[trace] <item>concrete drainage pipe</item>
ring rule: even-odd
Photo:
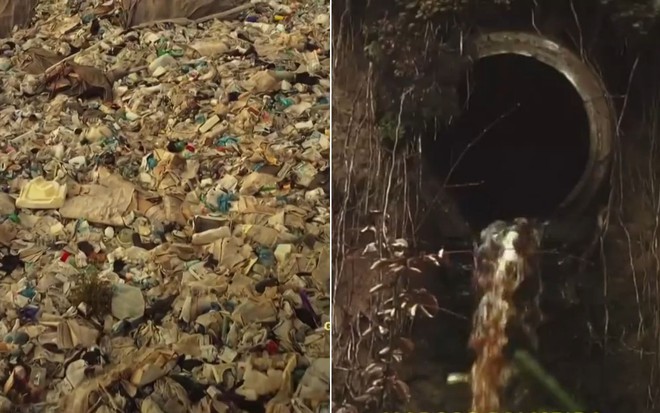
[[[608,176],[616,126],[615,113],[603,82],[591,67],[570,50],[548,39],[534,34],[518,32],[497,32],[478,36],[474,40],[477,60],[461,86],[462,115],[454,121],[441,139],[435,139],[429,152],[438,174],[447,178],[447,185],[469,223],[478,226],[488,225],[492,220],[524,216],[550,217],[554,215],[579,213],[588,206]]]

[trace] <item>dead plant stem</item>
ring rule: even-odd
[[[402,124],[402,118],[405,99],[413,90],[413,87],[409,87],[404,91],[400,97],[400,104],[395,135],[395,140],[390,167],[388,175],[382,214],[383,214],[382,227],[383,234],[387,234],[387,218],[389,205],[390,193],[392,186],[393,174],[396,163],[396,154],[398,146]]]
[[[464,157],[466,156],[470,149],[480,142],[487,133],[500,122],[515,112],[520,106],[518,102],[514,107],[505,112],[498,117],[489,124],[481,131],[479,135],[469,142],[452,165],[445,179],[443,184],[443,188],[446,188],[451,177],[461,162]]]

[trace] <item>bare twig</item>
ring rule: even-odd
[[[382,226],[383,234],[387,234],[386,228],[388,207],[392,183],[393,174],[396,163],[396,150],[399,143],[400,132],[402,127],[402,118],[404,103],[407,96],[414,90],[411,86],[403,92],[400,98],[400,104],[396,128],[394,148],[392,156],[391,163],[388,175],[387,183],[383,205],[383,215]]]
[[[452,175],[455,170],[459,165],[470,149],[480,142],[483,138],[490,130],[507,117],[511,115],[521,106],[517,103],[514,107],[503,113],[484,128],[479,135],[469,142],[452,165],[447,175],[444,180],[443,187],[446,187]]]
[[[580,23],[574,4],[573,0],[570,1],[570,6],[574,21],[578,30],[579,40],[579,44],[580,56],[583,61],[586,61],[585,56],[585,52],[584,48],[583,39],[582,29]]]

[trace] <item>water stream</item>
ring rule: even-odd
[[[532,349],[537,347],[536,329],[540,321],[539,299],[541,291],[541,283],[539,275],[538,254],[540,239],[539,232],[534,224],[525,219],[518,219],[509,224],[501,221],[494,222],[481,232],[481,242],[475,253],[475,264],[474,277],[475,287],[479,295],[479,303],[473,319],[473,328],[470,340],[470,347],[475,351],[476,357],[471,370],[472,402],[471,413],[486,413],[502,411],[512,408],[513,400],[507,400],[506,389],[512,377],[511,356],[513,350],[526,347]]]

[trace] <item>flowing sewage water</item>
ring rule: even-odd
[[[475,251],[475,262],[474,279],[480,300],[474,317],[470,345],[477,355],[471,370],[472,396],[472,405],[471,412],[478,413],[498,412],[510,407],[504,395],[512,374],[509,355],[512,345],[536,347],[536,328],[540,321],[539,299],[541,291],[541,281],[539,275],[538,253],[540,241],[540,232],[534,224],[522,217],[510,223],[496,221],[481,232],[481,243]]]

